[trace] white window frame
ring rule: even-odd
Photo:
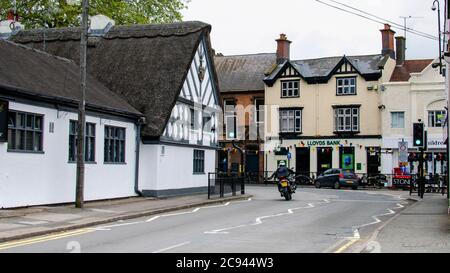
[[[224,115],[225,127],[226,139],[232,140],[233,139],[237,139],[237,114],[235,110],[236,104],[234,100],[235,99],[224,99],[223,106],[224,104]],[[232,111],[227,110],[227,106],[229,107],[233,107]],[[230,137],[230,133],[234,133],[234,137]],[[232,102],[232,104],[227,104],[227,102]],[[231,122],[231,126],[229,125]]]
[[[300,97],[300,81],[298,80],[283,80],[285,81],[281,81],[281,98],[296,98]]]
[[[280,109],[279,113],[280,117],[280,132],[283,133],[301,133],[302,131],[302,109]],[[286,123],[286,126],[283,125]]]
[[[335,119],[335,131],[338,132],[359,132],[360,130],[360,108],[358,107],[337,107],[334,109]]]
[[[404,129],[405,127],[405,112],[403,111],[395,111],[391,112],[391,128],[394,129]],[[399,117],[402,116],[402,122],[400,125],[399,121],[400,121]]]
[[[340,77],[336,78],[336,94],[340,96],[349,95],[356,95],[357,93],[357,78],[353,76],[351,77]]]
[[[445,122],[446,115],[446,111],[444,110],[429,110],[428,113],[428,126],[431,128],[440,128],[444,126]],[[445,117],[444,118],[443,120],[438,120],[437,116],[439,115],[437,114],[441,114]]]

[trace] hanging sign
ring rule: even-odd
[[[408,155],[409,157],[408,148],[408,143],[404,141],[400,142],[399,143],[399,157],[398,162],[399,160],[399,165],[403,165],[404,163],[408,163]]]
[[[8,140],[8,107],[9,105],[7,101],[1,101],[0,99],[0,142],[7,142]]]

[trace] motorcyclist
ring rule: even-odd
[[[290,181],[288,178],[290,174],[294,174],[295,172],[292,170],[286,167],[286,165],[284,161],[282,161],[279,163],[279,167],[277,169],[268,179],[269,180],[275,177],[278,179],[278,183],[277,183],[279,191],[281,190],[281,187],[280,178],[284,178],[288,179],[292,187],[293,192],[295,193],[296,188],[295,181]]]

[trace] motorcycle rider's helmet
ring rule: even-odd
[[[280,167],[285,167],[286,165],[287,164],[283,161],[280,161],[279,166]]]

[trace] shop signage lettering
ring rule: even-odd
[[[341,140],[321,140],[319,141],[307,141],[307,145],[310,146],[336,146],[341,144]]]

